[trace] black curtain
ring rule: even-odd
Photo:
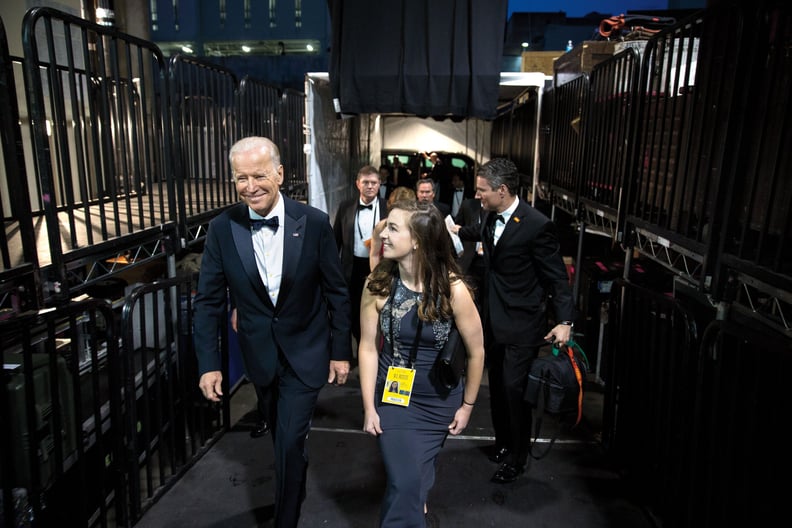
[[[344,114],[377,113],[406,113],[421,116],[495,118],[496,112],[508,2],[504,0],[329,0],[332,26],[332,38],[329,74],[336,112]]]

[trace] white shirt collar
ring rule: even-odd
[[[519,203],[519,198],[515,196],[512,204],[505,210],[499,214],[503,217],[504,223],[508,223],[509,220],[515,211]]]
[[[284,225],[285,208],[284,201],[282,193],[279,193],[280,195],[278,200],[275,206],[269,213],[265,218],[248,206],[250,219],[269,219],[274,217],[278,217],[279,225]]]

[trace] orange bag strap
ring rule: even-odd
[[[577,362],[574,358],[574,353],[571,346],[566,346],[566,353],[568,358],[572,365],[579,388],[578,397],[578,410],[575,425],[578,425],[582,418],[583,396],[583,375]]]

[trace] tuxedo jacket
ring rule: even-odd
[[[219,326],[228,324],[224,314],[229,292],[237,309],[238,336],[245,373],[254,384],[268,385],[276,375],[279,348],[297,376],[307,385],[317,389],[327,383],[330,360],[350,360],[352,356],[350,341],[350,301],[327,213],[281,195],[285,209],[283,230],[283,272],[277,303],[273,304],[257,268],[250,227],[248,206],[242,203],[231,207],[212,220],[209,226],[199,274],[198,291],[194,303],[194,338],[200,374],[221,369],[218,338]]]
[[[471,198],[463,201],[454,220],[457,225],[466,226],[470,229],[474,230],[474,236],[463,240],[461,235],[463,246],[463,254],[459,257],[458,262],[460,269],[467,274],[476,252],[477,238],[483,224],[487,216],[487,212],[482,209],[479,198]]]
[[[443,202],[435,201],[433,203],[440,213],[443,219],[444,219],[449,215],[451,214],[451,207],[447,204]]]
[[[546,293],[551,298],[556,320],[574,320],[575,307],[566,267],[563,261],[554,222],[518,197],[519,203],[514,213],[509,219],[496,246],[492,242],[487,235],[487,225],[495,219],[495,212],[489,212],[477,231],[472,225],[460,228],[460,238],[482,240],[486,269],[483,282],[482,303],[483,321],[493,331],[492,336],[497,343],[514,344],[541,345],[546,334]]]
[[[360,202],[360,197],[356,196],[355,198],[346,200],[341,203],[337,211],[333,227],[336,245],[341,258],[343,274],[349,285],[351,281],[353,271],[354,251],[354,239],[356,226],[357,212],[357,207]],[[387,216],[387,203],[385,199],[377,197],[378,205],[377,213],[374,224]]]

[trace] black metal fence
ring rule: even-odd
[[[0,127],[4,178],[0,185],[0,205],[4,226],[0,238],[0,351],[4,365],[0,405],[3,427],[0,431],[0,517],[4,526],[15,526],[19,514],[35,527],[67,523],[82,526],[130,526],[230,426],[230,405],[212,405],[200,395],[191,333],[194,276],[177,275],[177,257],[200,246],[208,221],[238,200],[226,157],[232,143],[245,135],[266,135],[280,145],[287,177],[284,191],[305,200],[304,95],[248,79],[238,82],[232,72],[202,60],[177,55],[167,62],[154,44],[49,8],[32,8],[22,21],[24,58],[9,57],[5,29],[0,21]],[[228,337],[225,331],[220,337],[224,371],[228,373]]]
[[[550,178],[548,185],[553,206],[557,207],[575,216],[577,215],[579,197],[580,177],[582,170],[584,141],[581,136],[581,120],[589,90],[589,76],[581,75],[563,84],[554,87],[553,104],[553,127],[551,131],[550,155],[548,171]]]
[[[12,313],[40,305],[38,275],[35,270],[39,265],[34,231],[25,225],[24,219],[31,219],[31,205],[28,196],[21,131],[17,124],[20,119],[16,96],[17,90],[12,59],[9,54],[5,28],[0,19],[0,149],[5,177],[0,183],[0,213],[5,227],[0,232],[0,317],[5,317]],[[18,247],[17,251],[11,251],[12,246]]]
[[[192,341],[192,289],[194,282],[190,276],[179,279],[168,279],[138,286],[127,295],[119,322],[122,351],[134,351],[120,355],[119,368],[124,394],[134,394],[134,398],[124,397],[123,429],[124,449],[123,465],[128,492],[124,497],[128,502],[128,523],[137,520],[151,503],[168,490],[180,475],[229,427],[230,404],[227,399],[221,404],[212,404],[205,399],[198,388],[197,363]],[[220,336],[224,344],[222,362],[224,372],[228,371],[227,332]],[[223,391],[230,394],[230,387],[225,386]]]
[[[536,154],[535,149],[537,133],[537,114],[539,110],[539,91],[528,90],[517,103],[511,106],[494,120],[490,148],[492,157],[501,157],[508,156],[524,175],[533,175],[536,163]],[[525,186],[531,182],[524,182]]]
[[[634,133],[635,92],[638,81],[640,60],[637,52],[632,49],[625,49],[599,65],[590,75],[590,91],[582,116],[581,132],[584,138],[584,156],[587,162],[581,165],[580,204],[584,226],[581,231],[596,229],[616,240],[621,240],[622,236],[617,227],[623,225],[622,194],[625,176],[628,172],[631,153],[629,149]]]
[[[33,520],[32,526],[56,526],[66,519],[78,526],[130,526],[141,515],[144,508],[161,493],[228,427],[228,410],[206,402],[197,388],[197,365],[191,342],[191,277],[156,282],[131,290],[120,311],[107,300],[91,298],[58,308],[24,314],[0,323],[0,347],[4,368],[4,390],[0,392],[0,405],[5,425],[0,436],[2,460],[0,467],[4,507],[2,513],[5,526],[13,526],[16,515],[26,515]],[[28,499],[23,505],[19,500],[20,493]]]
[[[23,58],[17,60],[25,79],[25,92],[16,101],[14,59],[8,56],[6,40],[2,38],[2,101],[3,159],[8,177],[0,189],[5,227],[0,237],[1,273],[19,276],[27,265],[41,268],[26,285],[19,279],[2,281],[3,308],[19,307],[20,290],[29,293],[25,305],[40,307],[64,302],[121,272],[192,249],[201,243],[211,218],[238,200],[226,158],[230,145],[244,135],[266,134],[280,144],[286,175],[284,191],[299,199],[307,199],[304,144],[304,95],[290,90],[283,91],[255,80],[240,83],[232,72],[211,62],[178,55],[167,62],[155,44],[53,9],[40,7],[29,10],[23,20]]]
[[[792,316],[791,280],[792,186],[789,181],[792,112],[788,99],[792,70],[789,52],[790,7],[781,1],[767,0],[745,5],[727,4],[703,11],[645,40],[623,43],[624,50],[570,81],[554,87],[543,101],[540,142],[542,186],[552,206],[568,212],[583,230],[598,232],[654,261],[714,299],[761,316],[778,329],[789,333]]]
[[[552,206],[569,212],[576,219],[582,243],[585,232],[603,235],[623,251],[625,281],[614,288],[599,328],[606,345],[602,362],[606,386],[603,443],[660,525],[681,527],[762,524],[783,513],[783,497],[769,482],[790,470],[775,430],[782,409],[786,374],[792,366],[792,226],[790,168],[792,55],[788,52],[792,27],[792,5],[771,0],[750,4],[728,4],[705,10],[645,41],[624,44],[629,48],[594,67],[591,74],[553,88],[542,105],[541,178]],[[662,275],[653,287],[638,287],[634,270],[642,263],[659,266]],[[589,255],[580,242],[576,260],[578,273]]]
[[[604,421],[604,444],[641,502],[663,526],[688,527],[712,527],[736,524],[763,525],[784,512],[782,492],[773,482],[792,469],[792,465],[784,455],[784,439],[778,428],[785,404],[784,393],[792,363],[792,347],[787,336],[770,331],[754,318],[724,317],[702,297],[682,295],[675,299],[625,282],[618,283],[610,309],[613,321],[609,329],[613,345],[609,359]]]

